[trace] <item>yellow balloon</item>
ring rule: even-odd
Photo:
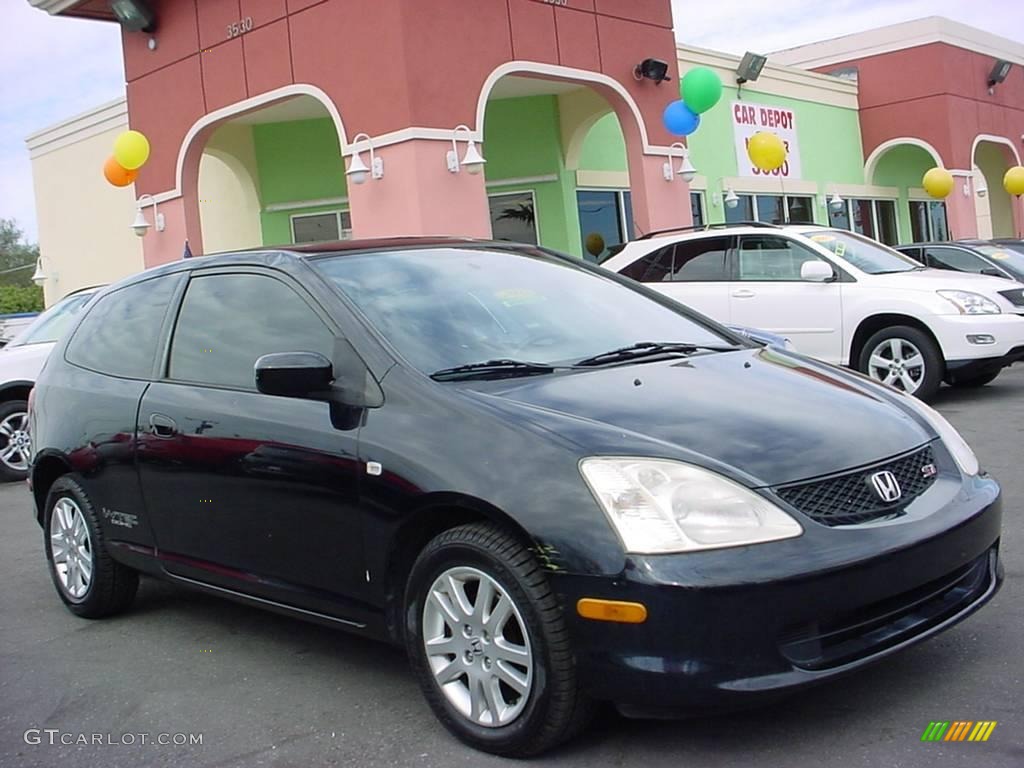
[[[933,198],[942,199],[946,198],[953,191],[954,185],[954,177],[949,171],[941,167],[935,167],[926,172],[923,178],[922,185],[926,192]]]
[[[756,167],[765,172],[771,172],[782,167],[786,160],[786,148],[783,142],[776,134],[762,131],[754,134],[748,141],[747,150],[750,160]]]
[[[148,159],[150,152],[150,146],[146,137],[140,132],[133,130],[123,131],[116,139],[114,146],[114,156],[119,164],[127,170],[134,170],[140,168]]]
[[[1016,166],[1008,169],[1003,180],[1004,187],[1009,194],[1019,196],[1024,194],[1024,166]]]

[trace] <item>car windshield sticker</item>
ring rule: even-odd
[[[845,243],[839,242],[835,246],[834,251],[835,255],[840,256],[838,257],[843,257],[845,253],[846,247]]]
[[[997,260],[1005,260],[1010,258],[1009,254],[1000,250],[999,252],[993,253],[990,257]]]
[[[534,291],[527,289],[505,289],[500,291],[496,292],[495,296],[501,301],[504,306],[509,307],[539,302],[545,300],[542,295]]]

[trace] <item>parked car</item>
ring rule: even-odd
[[[98,288],[89,288],[71,294],[41,314],[0,350],[0,483],[26,479],[30,443],[26,425],[27,402],[29,393],[51,349]]]
[[[953,626],[989,600],[1000,586],[1000,490],[958,433],[929,406],[861,376],[773,346],[761,347],[656,292],[578,260],[502,243],[408,239],[353,242],[199,258],[154,268],[102,292],[49,358],[34,390],[29,419],[35,447],[30,484],[52,579],[61,600],[77,615],[95,619],[128,609],[141,573],[405,646],[424,695],[440,721],[466,743],[500,755],[538,754],[581,730],[596,701],[610,701],[630,715],[699,712],[745,704],[848,673]]]
[[[806,225],[778,227],[764,224],[744,224],[656,234],[627,244],[601,266],[643,283],[724,323],[755,326],[790,338],[796,350],[832,363],[847,365],[875,379],[927,400],[944,381],[956,386],[981,386],[995,379],[1004,367],[1024,358],[1024,286],[989,276],[949,273],[926,268],[876,241],[847,231]]]
[[[0,348],[8,343],[25,328],[32,323],[39,314],[38,312],[19,312],[0,315]]]
[[[1009,279],[1019,283],[1024,281],[1024,251],[1014,249],[1011,245],[982,240],[960,240],[949,242],[916,243],[896,246],[896,250],[931,268],[987,275]],[[1024,292],[1017,292],[1011,298],[1017,306],[1024,308]]]

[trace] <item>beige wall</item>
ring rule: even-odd
[[[46,281],[43,286],[47,306],[80,287],[111,282],[143,269],[142,243],[130,227],[135,213],[134,186],[114,188],[102,176],[103,163],[111,153],[115,137],[128,127],[124,100],[119,100],[36,133],[26,140],[31,156],[41,255]]]
[[[198,185],[204,253],[209,253],[263,246],[260,216],[261,206],[259,199],[257,165],[251,125],[229,123],[218,129],[209,140],[201,158]]]

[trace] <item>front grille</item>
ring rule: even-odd
[[[774,489],[779,496],[801,512],[816,521],[828,526],[853,525],[902,514],[905,508],[932,485],[936,476],[933,451],[929,445],[908,455],[836,476],[804,483],[778,487]],[[872,484],[871,476],[884,471],[892,472],[902,492],[900,498],[891,503],[884,502]]]
[[[1012,289],[1014,290],[999,291],[1000,294],[1015,306],[1024,307],[1024,289]]]

